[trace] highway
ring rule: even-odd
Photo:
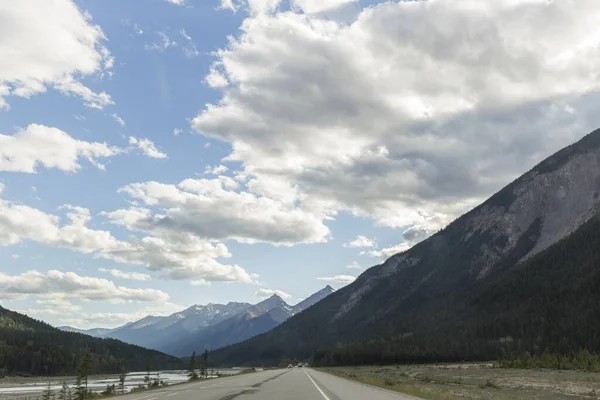
[[[242,375],[171,386],[165,388],[119,396],[122,400],[366,400],[414,400],[418,398],[364,385],[314,370],[305,368],[286,369],[265,371]]]

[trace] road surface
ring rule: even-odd
[[[124,400],[366,400],[416,400],[417,398],[381,389],[371,387],[307,368],[294,368],[259,372],[180,385],[142,392],[129,394],[118,398]]]

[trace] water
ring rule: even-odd
[[[73,392],[75,385],[75,377],[52,377],[48,378],[40,377],[36,378],[10,378],[0,379],[0,399],[20,399],[35,398],[45,390],[47,389],[49,380],[51,390],[57,392],[62,388],[63,381],[66,381]],[[183,370],[173,370],[169,371],[150,371],[150,379],[153,380],[157,377],[167,385],[171,385],[184,382],[188,380],[187,371]],[[114,375],[103,375],[90,377],[88,383],[88,388],[96,392],[104,391],[107,385],[115,385],[118,391],[119,381],[119,377],[117,373]],[[144,378],[147,373],[146,371],[128,372],[125,383],[125,391],[129,392],[134,388],[144,384]],[[242,369],[227,369],[209,370],[209,378],[217,377],[217,374],[222,375],[234,375],[240,372]]]

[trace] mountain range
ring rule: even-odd
[[[329,285],[294,306],[288,305],[279,295],[274,295],[256,304],[230,302],[225,304],[194,305],[182,311],[166,316],[148,316],[114,329],[95,328],[87,330],[82,330],[68,326],[58,327],[64,331],[77,332],[99,337],[106,337],[180,356],[187,356],[194,351],[201,352],[205,349],[215,349],[239,342],[270,330],[294,315],[298,314],[335,292]]]
[[[584,349],[595,351],[600,347],[600,325],[597,318],[600,312],[600,202],[600,129],[548,158],[474,209],[454,221],[444,229],[406,251],[391,257],[382,264],[368,269],[351,284],[337,291],[305,312],[294,316],[266,333],[214,352],[212,358],[223,364],[279,363],[288,358],[311,358],[315,364],[342,364],[485,360],[530,353],[554,352],[563,354]]]

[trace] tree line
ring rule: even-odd
[[[180,359],[152,350],[129,344],[113,339],[95,338],[84,334],[61,331],[47,324],[29,317],[0,307],[0,377],[6,375],[45,376],[71,375],[76,373],[85,348],[90,351],[97,373],[119,373],[123,365],[129,370],[143,370],[148,359],[152,359],[154,364],[160,369],[179,369],[185,367]]]

